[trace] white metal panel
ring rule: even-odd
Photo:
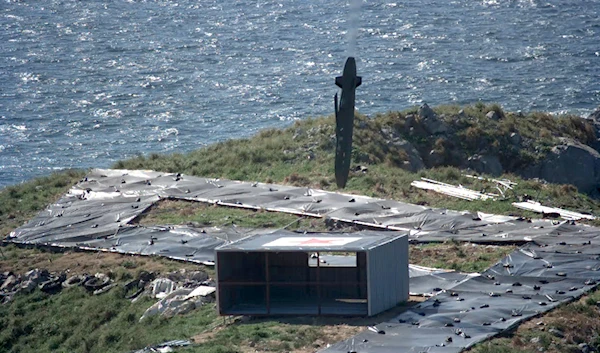
[[[529,200],[525,202],[513,202],[512,205],[518,208],[535,212],[540,213],[555,213],[560,214],[561,217],[567,220],[573,220],[588,219],[592,220],[596,218],[592,215],[588,215],[577,212],[566,210],[560,208],[544,206],[537,202]]]

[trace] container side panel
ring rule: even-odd
[[[370,250],[368,258],[369,266],[368,272],[370,277],[369,280],[370,289],[369,306],[369,315],[374,315],[391,308],[408,298],[408,246],[407,237],[405,236],[396,239],[379,247]]]

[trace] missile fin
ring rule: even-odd
[[[334,96],[334,108],[336,120],[336,123],[338,120],[338,114],[339,110],[338,103],[338,96],[337,92]]]
[[[362,78],[361,76],[357,76],[356,79],[355,83],[355,87],[359,87],[362,83]]]
[[[338,76],[337,78],[336,76],[335,83],[336,85],[341,88],[343,87],[342,84],[342,78],[343,78],[342,76]]]

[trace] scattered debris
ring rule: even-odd
[[[63,287],[61,285],[67,277],[63,274],[52,275],[46,269],[35,269],[30,271],[29,271],[23,275],[15,274],[11,272],[5,272],[0,275],[0,304],[9,303],[18,292],[31,293],[37,286],[43,291],[51,294],[56,293]]]
[[[438,181],[426,178],[421,178],[421,180],[412,181],[411,186],[413,186],[421,189],[430,190],[447,195],[471,201],[476,200],[494,200],[500,195],[488,193],[483,193],[468,189],[460,185],[457,186],[440,182]]]
[[[63,273],[59,274],[61,275],[55,276],[50,276],[47,280],[43,282],[38,285],[41,291],[45,292],[46,293],[53,294],[59,292],[62,288],[62,284],[65,280],[67,276]]]
[[[84,288],[89,291],[91,292],[95,292],[111,284],[112,280],[106,275],[101,273],[98,273],[91,277],[83,283]],[[98,294],[101,293],[100,291]]]
[[[139,298],[144,291],[147,284],[151,282],[154,278],[156,274],[142,271],[136,279],[132,280],[124,285],[125,293],[126,293],[125,298],[132,300],[133,303]],[[132,294],[126,294],[130,292]]]
[[[535,212],[540,213],[546,215],[558,215],[564,219],[569,220],[574,220],[587,219],[592,220],[596,218],[594,216],[566,210],[558,208],[545,206],[542,205],[538,202],[532,200],[528,200],[524,202],[515,202],[511,204],[518,208]]]
[[[149,286],[148,294],[152,297],[160,300],[145,311],[140,320],[141,321],[145,318],[159,314],[166,317],[171,317],[178,314],[185,314],[201,306],[206,303],[214,301],[216,289],[213,282],[204,271],[188,271],[182,270],[166,274],[164,277],[156,278]],[[136,297],[141,296],[138,293]]]
[[[63,287],[66,288],[83,285],[90,277],[86,275],[75,275],[66,279],[62,284]]]
[[[151,295],[153,298],[162,299],[166,297],[170,294],[177,289],[177,284],[173,281],[167,278],[156,278],[151,284]]]
[[[466,177],[484,181],[492,182],[497,184],[496,187],[500,194],[503,198],[506,197],[506,192],[509,190],[513,190],[513,186],[519,185],[518,184],[507,179],[500,179],[502,180],[495,179],[491,179],[478,176],[470,175],[463,175]]]
[[[27,272],[23,275],[15,274],[11,272],[7,272],[0,274],[0,304],[9,303],[15,295],[21,292],[30,293],[35,290],[36,287],[48,294],[57,294],[64,288],[68,288],[78,286],[82,286],[95,295],[104,293],[118,285],[112,281],[106,274],[98,273],[93,276],[85,275],[77,275],[67,278],[66,273],[51,273],[45,269],[36,269]]]
[[[355,171],[358,172],[367,173],[368,171],[368,167],[362,165],[358,165],[360,166],[355,167]]]
[[[146,348],[132,352],[133,353],[137,353],[166,352],[172,352],[174,351],[173,347],[181,347],[190,346],[191,342],[188,340],[174,340],[155,345],[146,347]]]
[[[93,295],[99,295],[107,292],[118,285],[117,283],[112,283],[93,291]]]
[[[178,314],[184,314],[206,303],[215,301],[216,289],[214,283],[204,271],[189,271],[183,270],[168,273],[163,277],[154,279],[155,275],[146,271],[142,271],[137,278],[123,285],[125,292],[126,298],[135,301],[145,293],[151,297],[161,299],[146,311],[140,320],[147,317],[159,314],[168,317]],[[30,293],[38,287],[41,291],[51,294],[55,294],[66,288],[81,286],[94,295],[99,295],[105,293],[118,286],[107,274],[97,273],[93,276],[85,274],[72,276],[68,278],[65,273],[53,274],[44,269],[35,269],[21,275],[10,272],[0,273],[0,304],[9,303],[18,292]]]
[[[369,326],[367,327],[370,331],[380,334],[385,334],[385,331],[377,328],[376,326]]]
[[[186,297],[191,298],[198,296],[206,297],[216,292],[216,288],[211,286],[207,286],[201,285],[195,289]]]
[[[559,338],[563,338],[565,337],[564,332],[558,329],[554,328],[550,328],[548,331],[550,333],[555,336]]]
[[[214,301],[214,294],[217,289],[213,286],[209,286],[201,285],[193,289],[189,288],[180,288],[173,291],[146,310],[140,319],[141,322],[146,318],[157,315],[161,315],[167,317],[171,317],[178,314],[185,314],[201,306],[206,303]]]

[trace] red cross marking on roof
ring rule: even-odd
[[[326,244],[331,244],[336,240],[328,240],[315,238],[311,238],[311,239],[306,240],[299,243],[299,245],[307,245]]]

